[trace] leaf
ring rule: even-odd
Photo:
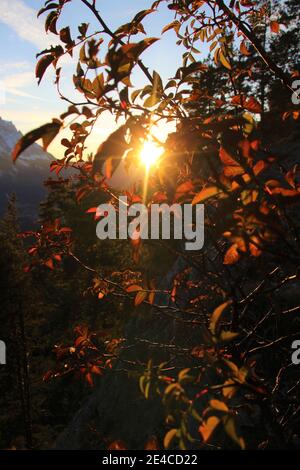
[[[223,402],[219,400],[215,399],[211,399],[209,403],[210,407],[220,411],[224,411],[225,412],[229,411],[229,409],[227,405]]]
[[[141,304],[147,297],[147,295],[148,295],[146,291],[139,291],[136,296],[135,298],[134,305],[137,306]]]
[[[231,102],[232,104],[236,106],[240,106],[249,111],[255,113],[260,113],[262,112],[262,108],[260,103],[252,96],[251,97],[247,99],[248,98],[244,95],[240,94],[232,97]]]
[[[137,292],[143,289],[142,288],[142,287],[138,285],[133,285],[129,286],[126,290],[126,292],[130,293],[133,292]]]
[[[220,61],[224,67],[230,70],[231,70],[231,66],[228,60],[225,56],[222,50],[221,49],[219,56]]]
[[[179,185],[176,189],[175,195],[174,196],[174,200],[177,200],[188,194],[192,191],[194,190],[194,185],[192,181],[190,180],[188,180],[183,183]]]
[[[154,89],[153,91],[149,97],[144,101],[143,106],[147,108],[150,108],[154,106],[160,102],[160,97],[156,92]]]
[[[150,293],[148,299],[149,303],[152,305],[154,304],[155,296],[155,291],[151,292]]]
[[[297,170],[297,163],[293,168],[286,173],[285,178],[285,179],[292,188],[295,189],[296,187],[296,183],[295,179]]]
[[[235,394],[237,390],[237,386],[233,380],[231,379],[229,379],[223,383],[227,386],[222,388],[222,393],[225,398],[232,398],[234,394]]]
[[[263,160],[259,160],[253,167],[253,169],[254,175],[258,175],[260,173],[265,169],[266,169],[267,165]]]
[[[227,251],[224,258],[223,263],[223,264],[228,265],[234,264],[239,260],[240,256],[239,252],[237,250],[237,245],[235,242]]]
[[[218,324],[220,320],[222,314],[227,307],[227,306],[231,304],[233,302],[230,300],[228,301],[227,301],[218,306],[214,311],[211,317],[210,322],[209,328],[211,332],[215,335],[218,327]]]
[[[201,434],[204,441],[205,442],[207,442],[210,438],[218,425],[220,423],[220,419],[219,418],[215,416],[212,416],[208,418],[208,419],[204,424],[200,425],[199,430],[200,434]]]
[[[241,449],[245,449],[245,443],[243,438],[238,436],[236,430],[236,428],[234,420],[232,417],[226,417],[224,420],[224,427],[227,434],[232,440],[238,444]]]
[[[117,441],[114,441],[109,445],[108,450],[119,450],[117,451],[123,450],[127,450],[127,448],[124,443],[124,442],[120,440],[115,440]]]
[[[222,331],[219,336],[219,340],[222,342],[229,342],[235,338],[240,334],[236,332],[226,331]]]
[[[44,264],[50,269],[53,270],[54,268],[54,264],[52,259],[50,258],[47,260],[46,260]]]
[[[205,200],[214,196],[215,196],[221,192],[221,190],[216,186],[212,186],[204,188],[197,194],[193,197],[192,205],[205,201]]]
[[[251,54],[247,48],[245,42],[246,41],[242,41],[240,45],[240,51],[243,55],[247,56],[251,55]]]
[[[224,165],[224,175],[227,177],[231,177],[241,175],[245,172],[241,165],[223,148],[225,147],[221,147],[219,153],[219,154],[221,160]]]
[[[43,76],[50,64],[54,62],[55,58],[52,54],[46,54],[39,60],[36,66],[35,73],[36,78],[38,78],[38,85],[39,85],[43,77]]]
[[[252,244],[250,240],[249,247],[249,250],[251,255],[255,257],[259,257],[261,255],[262,251],[260,247],[260,240],[255,236],[251,236]]]
[[[262,112],[262,108],[260,103],[252,96],[246,102],[244,107],[249,111],[255,113],[260,113]]]
[[[272,32],[278,34],[280,30],[280,26],[278,22],[276,21],[271,21],[270,23],[270,27]]]
[[[180,382],[189,377],[188,374],[190,372],[190,368],[186,368],[182,370],[181,370],[178,375],[178,378],[179,382]]]
[[[51,3],[49,4],[38,11],[37,17],[38,17],[45,12],[51,10],[51,9],[55,9],[59,7],[60,6],[56,3]]]
[[[164,447],[165,449],[169,448],[170,445],[172,441],[176,436],[178,431],[177,429],[170,429],[166,434],[164,438],[164,443],[163,441]]]
[[[62,122],[56,120],[51,123],[48,123],[28,133],[19,139],[14,148],[12,154],[13,161],[16,161],[19,155],[35,142],[41,138],[43,139],[43,146],[44,150],[47,150],[47,147],[58,133],[61,127]]]
[[[159,450],[159,444],[157,439],[156,436],[151,436],[147,441],[144,448],[146,450]]]
[[[174,29],[178,34],[179,28],[180,30],[181,23],[177,20],[174,21],[168,24],[162,29],[161,34],[163,34],[168,31],[172,29]]]
[[[57,35],[56,25],[59,15],[57,10],[50,12],[46,19],[45,24],[45,30],[47,33],[49,29],[52,33]]]

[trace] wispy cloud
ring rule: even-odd
[[[44,28],[43,20],[37,18],[37,10],[29,7],[25,4],[23,0],[1,0],[1,9],[0,22],[4,23],[8,26],[22,39],[30,42],[36,46],[38,50],[44,49],[50,45],[51,41],[50,36],[47,38]]]
[[[25,89],[30,86],[34,83],[35,79],[33,71],[27,71],[4,76],[0,76],[1,90],[6,94],[12,94],[16,96],[47,101],[42,98],[29,93]]]
[[[30,62],[26,61],[17,61],[13,62],[5,62],[5,64],[0,64],[0,74],[7,73],[8,69],[9,71],[16,70],[20,71],[29,70],[31,67],[32,69],[32,64]],[[1,18],[0,20],[1,22]]]

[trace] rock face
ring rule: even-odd
[[[19,158],[15,164],[12,163],[11,153],[14,146],[18,140],[22,135],[16,128],[12,122],[6,121],[0,118],[0,185],[1,189],[0,196],[0,216],[2,216],[7,204],[7,200],[12,193],[16,193],[17,197],[20,219],[22,226],[27,228],[33,224],[36,218],[39,204],[46,194],[46,189],[43,182],[50,176],[49,166],[53,157],[49,153],[44,151],[38,144],[31,145]]]

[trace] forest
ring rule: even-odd
[[[0,339],[6,350],[5,364],[0,352],[0,449],[13,450],[257,450],[300,449],[300,111],[300,5],[298,0],[155,0],[140,12],[138,0],[130,1],[129,22],[113,27],[118,13],[111,4],[109,16],[103,14],[102,0],[51,0],[37,2],[36,12],[53,44],[37,54],[35,76],[40,88],[48,80],[66,111],[19,137],[9,157],[16,167],[38,141],[46,152],[57,141],[63,156],[53,155],[44,184],[46,191],[33,224],[26,227],[20,219],[19,200],[12,192],[4,214],[0,221]],[[155,70],[146,61],[167,37],[170,57],[180,67],[166,75],[162,57],[157,58]],[[155,206],[164,225],[145,238],[139,210],[148,221]],[[92,152],[89,143],[99,124],[104,127],[109,115],[115,124],[106,138],[98,140],[98,150]],[[85,15],[76,26],[71,16],[79,2]],[[203,235],[203,246],[186,243],[199,236]],[[156,18],[165,23],[157,35]],[[129,228],[122,226],[123,214],[128,216]],[[190,221],[181,208],[189,209]]]

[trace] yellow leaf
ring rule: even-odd
[[[200,425],[199,430],[200,434],[201,434],[204,441],[205,442],[207,442],[213,433],[220,422],[220,420],[219,418],[215,416],[212,416],[208,418],[208,419],[204,424]]]
[[[236,386],[234,381],[230,379],[228,379],[228,380],[224,382],[225,387],[223,387],[222,392],[224,397],[230,399],[234,395],[237,390],[237,386]]]
[[[190,368],[186,368],[182,370],[181,370],[178,375],[178,380],[181,381],[185,379],[185,377],[186,379],[190,370]]]
[[[219,57],[220,61],[224,67],[230,70],[231,70],[231,66],[228,60],[225,56],[223,52],[222,51],[221,49]]]
[[[240,334],[236,332],[226,331],[222,331],[219,337],[220,341],[225,342],[229,342],[233,339],[239,335]]]
[[[214,311],[211,317],[210,323],[209,327],[211,332],[214,334],[216,334],[217,326],[223,312],[226,308],[226,307],[232,303],[232,301],[226,301],[226,302],[218,306]]]

